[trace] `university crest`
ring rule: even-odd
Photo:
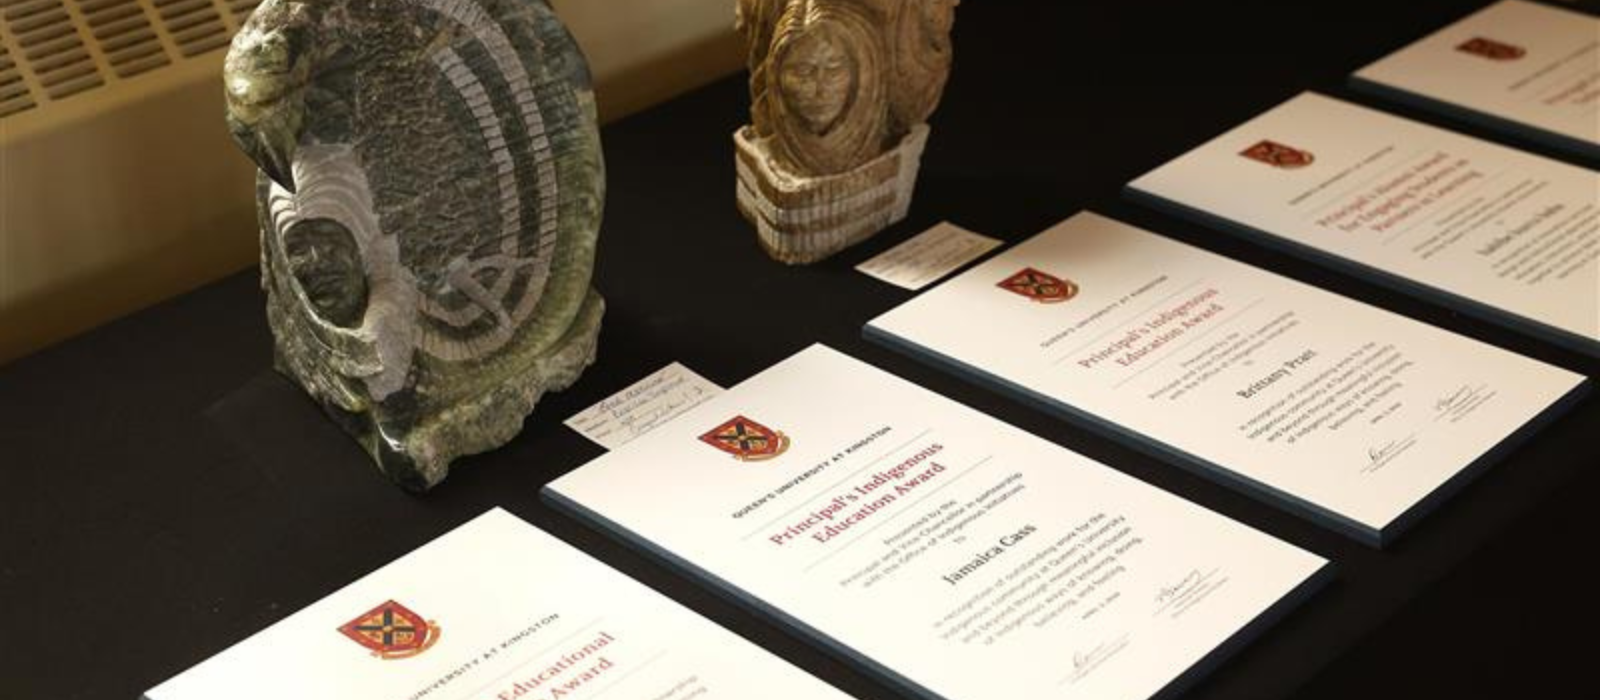
[[[372,652],[374,656],[384,659],[397,659],[415,656],[427,650],[439,639],[440,632],[437,624],[424,618],[391,599],[338,628],[339,632]]]
[[[1527,53],[1524,48],[1482,37],[1476,37],[1456,46],[1457,50],[1466,53],[1497,61],[1510,61],[1522,58]]]
[[[1314,162],[1314,155],[1308,151],[1289,146],[1269,140],[1263,140],[1241,152],[1240,155],[1275,167],[1287,169],[1294,169],[1308,166]]]
[[[1001,288],[1040,303],[1057,303],[1066,301],[1076,296],[1079,291],[1078,285],[1068,280],[1054,276],[1031,267],[1027,267],[996,284]]]
[[[773,458],[788,450],[790,439],[781,432],[773,430],[742,415],[738,415],[699,437],[701,441],[744,461],[759,461]]]

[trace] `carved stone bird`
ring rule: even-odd
[[[583,55],[544,0],[265,0],[235,38],[224,67],[228,127],[240,148],[257,164],[262,276],[279,370],[294,379],[361,443],[388,476],[409,489],[424,490],[444,478],[453,459],[510,441],[544,391],[566,388],[593,360],[604,304],[589,285],[604,199],[604,168],[590,76]]]

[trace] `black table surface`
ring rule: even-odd
[[[1013,243],[1085,208],[1587,375],[1600,375],[1600,362],[1122,201],[1123,183],[1308,87],[1374,105],[1344,88],[1347,73],[1483,4],[1434,0],[1285,3],[1013,3],[967,0],[958,12],[956,68],[934,128],[909,220],[822,265],[793,269],[766,260],[734,206],[732,132],[747,119],[743,77],[730,78],[606,128],[610,197],[595,283],[609,303],[599,359],[576,387],[544,399],[519,436],[498,451],[461,460],[446,483],[420,498],[393,487],[312,403],[270,369],[271,345],[255,271],[239,274],[0,369],[0,698],[129,698],[494,506],[503,507],[861,698],[897,697],[887,688],[737,606],[548,508],[539,487],[603,453],[560,422],[674,359],[727,387],[818,340],[1196,502],[1327,557],[1337,564],[1337,580],[1185,694],[1189,698],[1545,697],[1587,686],[1594,643],[1570,635],[1600,623],[1585,570],[1600,528],[1590,513],[1600,486],[1600,401],[1587,399],[1387,548],[1374,550],[1056,418],[861,340],[861,324],[913,295],[852,271],[855,264],[944,219]],[[1535,144],[1485,133],[1455,121],[1383,105],[1392,111],[1557,157]]]

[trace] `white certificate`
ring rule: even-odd
[[[1288,245],[1289,250],[1348,265],[1407,291],[1422,290],[1465,311],[1539,334],[1583,352],[1600,355],[1600,173],[1517,151],[1307,92],[1134,181],[1129,190],[1194,215],[1218,219],[1248,234]]]
[[[1143,700],[1216,660],[1226,645],[1254,634],[1319,583],[1326,561],[822,346],[812,346],[658,429],[552,483],[545,492],[554,502],[665,557],[920,697],[965,700],[1086,698]]]
[[[607,700],[660,700],[778,698],[801,700],[845,700],[843,694],[497,508],[333,594],[147,692],[148,700],[366,700],[540,700],[603,697]]]
[[[1534,135],[1600,158],[1600,18],[1532,2],[1505,0],[1488,7],[1356,72],[1356,84],[1429,105],[1467,111],[1467,116],[1488,117],[1493,125],[1524,127]]]
[[[867,335],[986,380],[1178,458],[1178,462],[1380,546],[1424,510],[1429,501],[1557,409],[1585,383],[1580,376],[1089,213],[1082,213],[868,323]]]

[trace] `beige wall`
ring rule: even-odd
[[[568,24],[589,59],[599,85],[599,99],[603,119],[615,119],[742,68],[742,50],[733,29],[735,0],[553,0],[553,5]]]
[[[251,192],[252,168],[226,138],[217,81],[220,51],[0,120],[0,363],[254,264],[257,248]],[[597,81],[603,119],[617,118],[739,69],[740,53],[732,28],[733,0],[554,0],[588,56]]]

